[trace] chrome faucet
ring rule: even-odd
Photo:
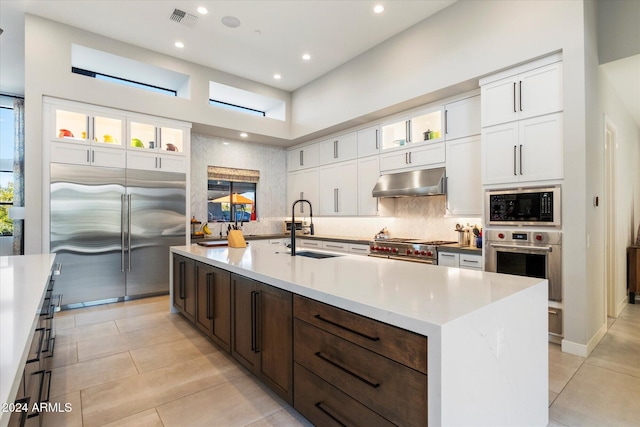
[[[311,202],[305,199],[299,199],[294,202],[292,206],[292,215],[291,238],[291,242],[290,246],[291,252],[291,257],[296,255],[295,245],[296,233],[295,235],[296,230],[295,221],[295,206],[300,202],[305,202],[309,205],[310,215],[310,235],[314,235],[313,215]]]

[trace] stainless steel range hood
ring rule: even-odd
[[[442,195],[446,193],[445,183],[446,179],[445,174],[445,168],[430,169],[411,171],[398,173],[381,175],[372,192],[372,197],[398,197],[421,196]]]

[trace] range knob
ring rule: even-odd
[[[411,249],[406,249],[406,255],[411,255],[412,251]]]
[[[427,251],[427,256],[431,257],[433,255],[432,251]]]
[[[390,250],[390,248],[388,247],[384,247],[384,251],[387,252],[391,251]]]
[[[542,235],[538,234],[536,236],[535,234],[535,239],[538,241],[542,241],[543,238]]]
[[[425,254],[426,256],[426,250],[425,252],[424,250],[420,252],[420,255],[424,256]]]
[[[498,238],[502,239],[506,236],[502,233],[499,233],[498,236]]]
[[[419,250],[415,250],[414,253],[415,255],[419,255],[420,251],[419,253]]]
[[[395,253],[399,252],[398,251],[398,249],[396,248],[392,248],[392,252]]]

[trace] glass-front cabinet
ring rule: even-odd
[[[403,117],[382,125],[382,149],[385,150],[404,147],[409,144],[435,142],[443,140],[443,107],[437,107],[429,110],[416,111],[413,115]]]
[[[65,142],[88,143],[95,145],[105,145],[115,147],[122,147],[124,126],[125,119],[122,117],[108,115],[97,112],[77,110],[65,107],[53,106],[54,116],[52,135],[51,140]]]
[[[175,128],[163,126],[159,124],[143,123],[132,119],[129,123],[130,129],[130,148],[153,151],[158,151],[176,153],[184,153],[184,129]]]

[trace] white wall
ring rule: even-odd
[[[256,144],[246,141],[240,141],[192,133],[191,142],[191,213],[202,222],[207,218],[207,166],[220,166],[259,170],[260,178],[257,188],[257,212],[259,221],[245,224],[243,228],[244,234],[270,234],[282,232],[282,223],[286,209],[285,203],[286,195],[286,151],[281,148]],[[220,225],[211,225],[212,232],[217,235],[220,229]]]
[[[31,15],[25,15],[25,120],[27,124],[25,134],[25,192],[26,214],[25,253],[39,253],[44,247],[42,237],[42,190],[42,158],[41,154],[42,136],[42,97],[46,95],[66,99],[196,123],[201,128],[212,128],[221,127],[268,135],[272,138],[289,138],[289,122],[255,117],[224,110],[208,105],[209,81],[213,80],[280,99],[290,104],[290,93],[164,55]],[[191,76],[191,98],[187,99],[167,96],[105,82],[71,73],[71,44],[77,44],[134,59]]]

